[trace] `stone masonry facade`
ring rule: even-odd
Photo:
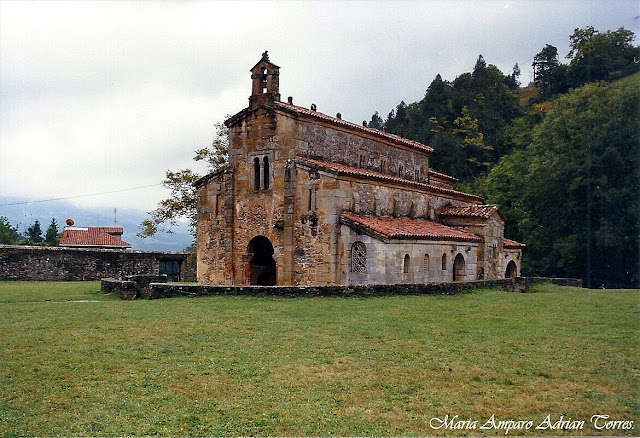
[[[174,280],[184,281],[194,279],[195,275],[189,267],[187,261],[189,253],[102,249],[20,246],[0,245],[0,280],[57,281],[93,281],[105,278],[114,278],[121,279],[133,275],[159,275],[165,266],[173,266],[178,268],[170,272],[178,276]]]
[[[279,101],[279,67],[272,63],[266,53],[251,70],[252,88],[249,106],[225,122],[229,130],[229,164],[222,169],[206,176],[196,183],[198,194],[198,281],[203,284],[238,285],[353,285],[445,282],[500,279],[520,275],[522,244],[503,238],[505,219],[496,206],[483,205],[481,197],[453,190],[454,178],[429,169],[430,147],[405,138],[342,120],[341,116],[332,117],[318,112],[313,104],[310,109]]]

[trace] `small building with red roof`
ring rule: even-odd
[[[124,249],[131,248],[131,244],[122,240],[123,228],[119,227],[89,227],[65,226],[59,244],[60,247],[93,248]]]
[[[520,274],[523,244],[503,238],[505,218],[496,205],[485,205],[481,197],[455,189],[456,178],[431,169],[428,161],[433,148],[410,139],[344,120],[339,112],[335,117],[318,111],[315,103],[307,108],[280,100],[279,67],[271,62],[266,51],[251,71],[252,90],[247,107],[224,122],[229,130],[229,164],[195,182],[198,193],[198,281],[205,284],[258,285],[386,284],[463,281],[512,277]]]

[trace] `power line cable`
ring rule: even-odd
[[[21,202],[0,204],[0,207],[7,206],[23,205],[27,204],[47,202],[79,198],[85,197],[105,195],[110,194],[143,189],[162,185],[162,183],[158,183],[149,185],[123,189],[97,193],[64,197],[45,199],[44,200],[26,201]]]

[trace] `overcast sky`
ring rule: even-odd
[[[640,33],[639,1],[463,1],[215,2],[152,1],[24,2],[0,0],[0,196],[18,196],[36,200],[73,197],[70,201],[83,206],[152,209],[167,192],[159,186],[120,191],[160,183],[166,170],[192,167],[193,151],[210,143],[216,123],[246,107],[251,88],[249,69],[259,60],[262,52],[268,49],[271,61],[280,66],[280,90],[283,100],[292,95],[296,104],[307,107],[316,102],[319,111],[332,115],[341,112],[344,119],[360,123],[377,110],[383,117],[402,100],[408,103],[421,100],[428,85],[438,73],[448,80],[472,69],[479,54],[507,74],[517,62],[522,70],[522,83],[530,81],[532,57],[548,43],[557,47],[562,58],[568,53],[569,36],[575,29],[592,25],[601,32],[622,27]],[[86,196],[82,195],[119,191],[110,195]]]

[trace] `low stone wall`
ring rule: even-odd
[[[183,296],[189,297],[219,295],[251,296],[308,297],[319,296],[334,297],[358,296],[362,297],[371,296],[400,295],[431,294],[443,294],[450,295],[469,291],[480,288],[492,288],[496,287],[513,290],[513,279],[495,280],[485,280],[469,282],[428,284],[370,285],[336,286],[332,285],[318,286],[222,286],[176,283],[150,283],[146,288],[141,283],[136,286],[135,281],[102,279],[102,293],[114,293],[124,299],[143,298],[156,299]],[[132,286],[132,282],[137,293],[132,295]]]
[[[181,296],[234,295],[239,296],[268,296],[291,297],[311,297],[315,296],[334,297],[342,297],[355,296],[359,297],[397,295],[424,295],[429,294],[450,295],[481,288],[491,288],[496,287],[508,289],[513,288],[513,279],[505,280],[488,280],[468,282],[452,283],[378,285],[361,285],[339,286],[335,285],[315,286],[224,286],[181,284],[150,284],[149,298],[154,299]]]
[[[124,280],[103,279],[101,291],[105,293],[114,293],[124,299],[145,298],[156,299],[174,297],[189,297],[218,295],[237,296],[312,297],[316,296],[333,297],[364,297],[398,295],[450,295],[468,292],[483,288],[499,288],[511,291],[523,291],[532,284],[547,282],[564,286],[581,287],[582,282],[578,279],[526,278],[519,277],[515,279],[483,280],[464,282],[416,284],[374,285],[362,285],[340,286],[331,285],[317,286],[230,286],[175,283],[150,283],[148,279],[139,279],[133,278]],[[132,290],[138,291],[132,294]]]
[[[196,278],[194,273],[189,277],[189,270],[185,262],[189,254],[183,253],[106,249],[72,248],[0,245],[0,280],[55,281],[74,281],[81,280],[94,281],[103,278],[116,278],[121,279],[130,275],[159,275],[159,261],[177,261],[181,263],[182,268],[181,281],[187,281]]]
[[[123,280],[108,278],[101,280],[101,293],[113,293],[125,300],[132,300],[138,298],[150,298],[150,285],[153,283],[158,284],[167,282],[167,275],[135,275],[133,276],[128,276]]]

